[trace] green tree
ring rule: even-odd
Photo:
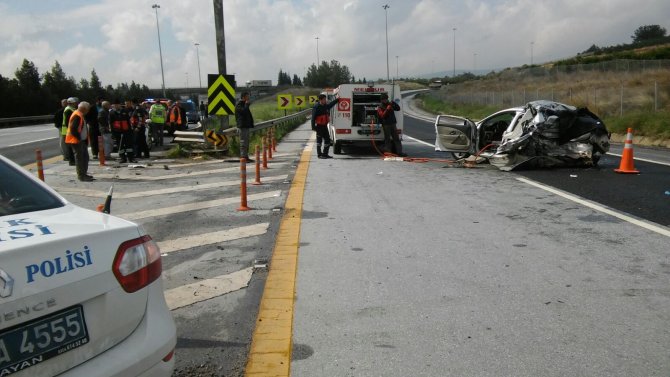
[[[18,85],[18,90],[11,95],[18,96],[16,107],[21,116],[43,114],[52,112],[55,104],[51,103],[50,98],[42,87],[39,73],[33,62],[24,59],[20,68],[15,71],[15,75]]]
[[[20,88],[27,91],[32,92],[36,92],[40,90],[41,86],[39,73],[33,62],[31,62],[26,59],[24,59],[22,64],[20,68],[15,71],[15,75],[18,82]]]
[[[277,85],[280,86],[288,86],[292,84],[291,78],[289,74],[286,72],[284,72],[280,69],[278,76]]]
[[[62,99],[77,95],[77,88],[76,83],[72,77],[67,77],[58,61],[55,62],[50,71],[46,72],[43,77],[43,86],[48,92],[51,100],[56,102]]]
[[[329,87],[335,87],[342,84],[351,82],[352,76],[347,66],[340,65],[339,61],[333,60],[329,63],[324,60],[319,67],[313,64],[308,69],[304,82],[306,86],[318,88]]]
[[[295,86],[302,86],[302,82],[298,76],[296,75],[298,74],[294,74],[293,76],[292,85]]]
[[[659,25],[645,25],[637,28],[634,33],[631,37],[633,39],[633,43],[637,43],[652,40],[659,39],[665,37],[667,32],[665,28],[664,28]]]
[[[91,99],[97,100],[97,97],[105,97],[106,95],[105,91],[102,87],[101,81],[100,80],[94,68],[91,72],[91,77],[90,82],[89,80],[91,90],[94,97],[94,98]]]

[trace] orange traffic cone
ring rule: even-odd
[[[614,170],[618,173],[635,174],[639,174],[639,171],[634,168],[633,153],[633,132],[632,128],[628,128],[625,143],[619,168]]]

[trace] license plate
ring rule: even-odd
[[[22,370],[86,344],[89,339],[83,313],[83,306],[77,306],[49,315],[0,333],[0,375],[5,376]]]

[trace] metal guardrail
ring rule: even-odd
[[[311,112],[311,109],[307,109],[297,113],[274,119],[257,123],[250,131],[251,133],[260,131],[282,123],[291,121],[302,116],[306,115]],[[204,129],[201,131],[175,131],[175,142],[207,143],[204,137]],[[220,134],[229,135],[233,135],[237,133],[238,128],[232,127],[219,132]],[[202,124],[199,128],[203,128]]]
[[[51,122],[53,119],[53,115],[42,115],[40,116],[14,117],[10,118],[0,118],[0,128],[2,128],[20,125],[33,122]]]

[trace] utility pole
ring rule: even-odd
[[[451,29],[453,30],[453,72],[452,77],[455,77],[455,73],[456,49],[456,28]]]
[[[227,71],[226,66],[225,39],[224,26],[224,22],[223,5],[222,0],[213,0],[214,13],[215,21],[215,28],[217,51],[218,64],[219,74],[225,75]]]
[[[218,68],[219,72],[218,73],[225,76],[227,73],[226,63],[225,42],[224,23],[223,4],[222,0],[213,0],[213,4],[215,21],[215,28],[217,51]],[[228,128],[229,123],[228,116],[220,116],[220,124],[222,129]]]
[[[530,44],[531,55],[530,64],[532,67],[533,63],[533,49],[534,41],[531,41]]]
[[[385,15],[386,41],[386,52],[387,72],[387,82],[390,81],[389,66],[389,58],[388,37],[388,26],[387,9],[391,7],[387,4],[383,5],[383,7],[385,11]]]
[[[316,42],[316,46],[317,60],[316,65],[317,71],[320,64],[319,47],[319,37],[317,35],[315,38]]]
[[[398,68],[399,64],[398,61],[399,57],[400,56],[396,55],[396,80],[398,80]]]
[[[196,51],[198,68],[199,84],[201,90],[202,89],[201,72],[200,68],[199,53],[199,48],[198,48],[200,44],[196,42],[194,44],[196,48]]]
[[[162,82],[162,91],[164,99],[166,97],[166,93],[164,77],[164,72],[162,54],[162,50],[161,43],[159,26],[158,17],[158,10],[161,6],[157,4],[153,4],[151,8],[155,9],[156,19],[157,32],[158,38],[159,51],[160,61],[161,70]]]

